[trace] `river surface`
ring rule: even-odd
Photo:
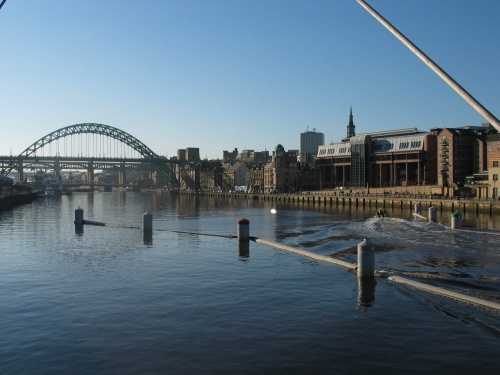
[[[393,213],[391,219],[376,219],[370,210],[350,210],[333,207],[316,208],[266,202],[172,195],[156,193],[100,192],[39,199],[31,204],[0,213],[0,374],[335,374],[496,374],[500,366],[500,312],[420,291],[382,277],[360,284],[354,271],[251,242],[248,248],[229,236],[237,234],[237,221],[243,217],[250,221],[250,235],[355,263],[357,245],[366,237],[376,249],[376,269],[492,301],[500,302],[500,237],[486,232],[499,233],[498,220],[491,216],[464,218],[464,223],[480,227],[463,232],[450,231],[444,224],[413,220],[410,212]],[[77,207],[82,207],[86,219],[111,225],[75,228],[74,220]],[[141,231],[142,215],[147,210],[154,215],[152,235]]]

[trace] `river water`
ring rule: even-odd
[[[413,220],[410,212],[393,213],[391,220],[373,219],[374,212],[330,207],[315,208],[267,202],[184,196],[154,193],[100,192],[40,199],[31,204],[0,213],[0,374],[219,374],[407,374],[436,373],[443,374],[496,373],[500,365],[500,312],[433,295],[378,277],[375,282],[359,284],[356,274],[343,268],[250,242],[248,250],[235,239],[237,220],[244,217],[250,221],[250,235],[356,263],[356,246],[366,237],[376,249],[376,269],[493,301],[500,302],[500,237],[485,232],[499,233],[498,220],[489,216],[464,218],[466,223],[477,223],[486,230],[454,233],[441,224]],[[86,225],[81,231],[74,226],[74,215],[77,207],[83,208],[85,219],[113,224],[105,227]],[[144,235],[140,228],[144,211],[149,210],[154,216],[152,236]]]

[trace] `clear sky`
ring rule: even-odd
[[[300,133],[309,127],[325,134],[325,143],[337,142],[346,135],[349,110],[352,105],[357,133],[413,127],[424,129],[482,124],[485,120],[354,0],[43,0],[7,0],[0,13],[0,155],[18,154],[38,139],[59,128],[85,122],[106,124],[130,133],[159,154],[173,157],[178,149],[198,146],[202,158],[222,158],[223,150],[243,149],[272,150],[280,143],[287,149],[298,149]],[[366,0],[369,4],[411,40],[496,116],[500,117],[500,0]]]

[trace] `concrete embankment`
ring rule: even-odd
[[[366,195],[350,195],[338,193],[330,191],[324,191],[320,192],[311,192],[304,194],[264,194],[242,193],[218,193],[204,192],[200,193],[180,192],[183,194],[189,194],[205,196],[222,197],[236,199],[259,200],[277,202],[287,202],[301,205],[318,206],[331,206],[359,208],[369,208],[376,209],[381,208],[393,210],[396,209],[413,209],[415,204],[421,203],[421,207],[424,213],[430,206],[435,207],[441,213],[451,213],[459,210],[462,214],[471,213],[479,213],[500,214],[500,201],[489,199],[461,199],[457,197],[446,198],[417,195],[393,196],[380,194]]]

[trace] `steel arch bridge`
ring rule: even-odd
[[[175,174],[175,162],[168,160],[164,157],[159,156],[143,143],[128,133],[114,127],[108,125],[93,123],[84,123],[67,126],[49,133],[32,144],[16,157],[12,157],[2,162],[1,174],[7,174],[14,170],[22,169],[25,162],[35,162],[39,164],[47,163],[56,159],[71,161],[75,166],[85,166],[85,160],[95,160],[95,157],[83,157],[83,154],[77,158],[73,157],[68,158],[67,155],[60,156],[60,152],[56,152],[57,156],[49,156],[51,157],[40,156],[40,151],[46,147],[63,138],[84,134],[90,135],[103,136],[114,140],[131,148],[142,157],[141,161],[153,165],[157,170],[161,174],[167,179],[167,183],[172,186],[178,186],[179,182]],[[121,161],[126,161],[131,159],[119,157],[110,157],[106,158],[99,155],[98,159],[103,165],[112,158],[114,162]]]

